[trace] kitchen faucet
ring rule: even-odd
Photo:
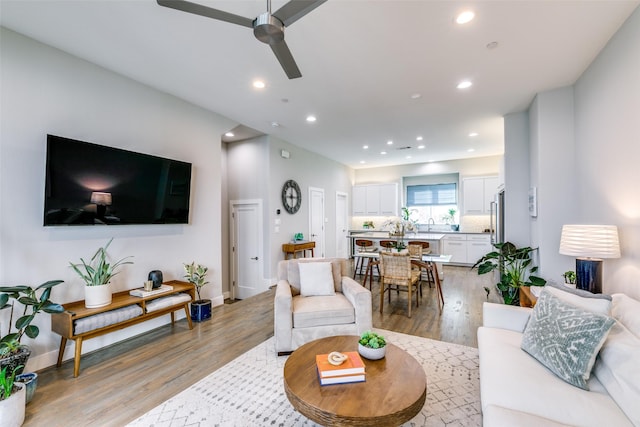
[[[435,225],[435,222],[433,218],[431,216],[428,220],[428,230],[426,231],[430,232],[431,230],[431,226],[432,224]]]

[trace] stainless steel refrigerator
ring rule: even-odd
[[[491,241],[492,245],[496,243],[504,243],[505,239],[504,226],[504,195],[505,197],[504,187],[500,187],[493,202],[491,202],[490,217],[490,225]]]

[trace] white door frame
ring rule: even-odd
[[[262,199],[241,199],[239,200],[233,200],[229,201],[230,239],[229,255],[231,275],[230,298],[235,299],[236,295],[238,278],[238,271],[239,263],[237,257],[237,251],[234,249],[237,247],[236,236],[236,220],[234,216],[234,212],[237,207],[245,205],[256,205],[259,213],[258,232],[258,246],[257,250],[258,262],[258,269],[260,273],[260,277],[258,282],[260,287],[264,289],[264,281],[262,278],[264,270],[264,259],[263,238],[264,232]]]
[[[310,239],[320,243],[320,248],[316,247],[314,253],[316,257],[325,257],[326,250],[325,231],[326,233],[325,218],[325,193],[323,188],[309,187],[308,191],[309,209],[309,235]],[[317,239],[314,239],[312,235],[312,223],[313,217],[312,195],[314,192],[318,192],[322,193],[322,205],[321,228],[320,233]],[[319,252],[318,249],[322,249]]]
[[[348,193],[344,192],[336,191],[336,200],[335,204],[336,208],[336,217],[335,221],[336,227],[336,243],[335,241],[336,249],[336,256],[339,257],[349,258],[349,246],[348,242],[346,238],[348,234],[349,212]],[[340,205],[338,201],[340,198],[344,198],[344,211],[339,211],[339,205]],[[343,241],[346,248],[343,255],[339,250],[340,246],[339,241]],[[339,227],[339,223],[338,218],[344,217],[344,230]]]

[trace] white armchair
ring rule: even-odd
[[[280,261],[278,265],[278,280],[274,304],[274,331],[276,352],[280,355],[290,353],[302,345],[313,340],[334,335],[359,335],[372,328],[372,313],[371,292],[346,275],[346,259],[332,258],[310,258]],[[307,265],[312,263],[317,265]]]

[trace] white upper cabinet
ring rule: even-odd
[[[491,205],[498,186],[498,176],[491,176],[489,177],[476,177],[463,179],[463,210],[465,214],[475,215],[489,214],[491,209]]]
[[[353,216],[398,216],[398,185],[394,183],[390,184],[382,184],[360,185],[352,187],[352,201],[353,199],[352,212]]]

